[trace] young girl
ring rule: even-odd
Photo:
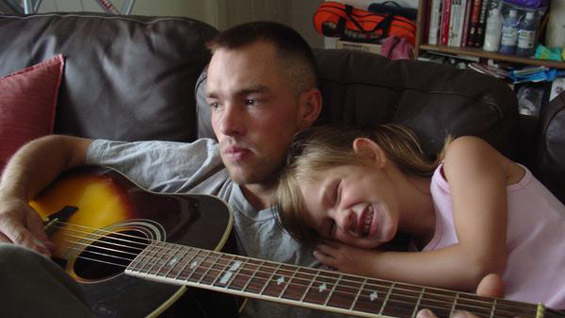
[[[415,134],[403,126],[388,124],[371,131],[360,131],[342,128],[313,128],[298,135],[289,151],[288,165],[281,177],[276,193],[277,205],[283,225],[297,238],[305,242],[316,242],[315,256],[321,262],[344,272],[429,286],[468,291],[474,290],[482,277],[489,273],[500,273],[505,281],[507,298],[531,302],[542,302],[552,308],[565,309],[565,207],[525,167],[506,158],[484,141],[475,137],[461,137],[447,143],[438,161],[425,157]],[[401,234],[410,236],[410,248],[405,253],[381,248]]]

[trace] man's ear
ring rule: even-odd
[[[321,93],[318,88],[314,88],[302,93],[300,98],[299,105],[299,116],[298,121],[300,129],[304,129],[310,127],[319,116],[321,112],[322,108],[322,98]]]
[[[372,140],[368,138],[356,138],[353,142],[353,149],[355,153],[361,156],[374,162],[379,168],[385,166],[387,161],[386,153],[384,151],[377,143]]]

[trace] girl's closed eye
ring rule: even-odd
[[[342,187],[341,179],[337,184],[335,192],[335,205],[338,207],[341,201]]]
[[[327,238],[331,238],[335,237],[336,228],[336,224],[334,220],[333,219],[329,219],[329,225],[327,233]]]

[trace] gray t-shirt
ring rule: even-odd
[[[87,154],[87,164],[92,165],[108,166],[123,173],[140,186],[151,191],[167,193],[196,193],[214,195],[224,200],[231,206],[234,216],[234,226],[240,250],[247,256],[310,267],[317,267],[321,265],[313,258],[311,250],[302,246],[286,233],[279,225],[272,209],[257,211],[248,202],[243,195],[240,186],[231,180],[220,158],[217,142],[211,139],[201,139],[191,143],[186,143],[159,141],[127,142],[96,140],[91,144]],[[244,308],[243,317],[328,317],[336,315],[296,307],[249,300]]]

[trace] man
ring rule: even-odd
[[[270,208],[272,191],[277,173],[283,163],[286,149],[295,133],[311,125],[319,115],[322,105],[321,94],[317,87],[314,57],[309,46],[298,33],[280,24],[265,22],[256,22],[235,27],[222,33],[210,44],[213,54],[208,70],[207,98],[211,108],[211,120],[218,142],[205,139],[189,144],[166,142],[144,142],[130,143],[85,139],[63,136],[50,136],[31,142],[15,154],[3,173],[0,189],[0,242],[8,242],[27,247],[49,257],[51,247],[43,230],[41,221],[27,203],[63,171],[86,164],[110,166],[126,174],[142,187],[155,191],[182,193],[204,193],[216,195],[228,202],[234,211],[235,227],[239,247],[244,254],[259,258],[310,266],[316,264],[309,250],[302,248],[280,228]],[[290,307],[259,302],[252,302],[245,306],[247,315],[256,317],[273,316],[303,316],[305,311]],[[24,252],[5,247],[13,257],[27,257]],[[44,265],[44,260],[39,260],[37,266]]]

